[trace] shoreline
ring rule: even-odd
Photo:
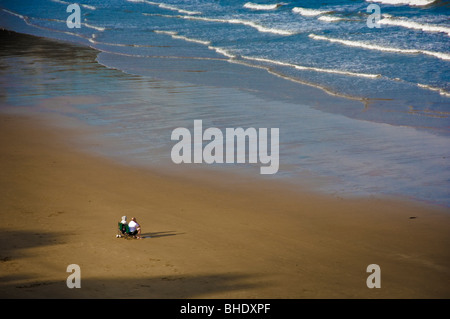
[[[35,118],[1,113],[0,120],[1,188],[6,190],[1,196],[2,228],[0,297],[8,298],[287,298],[449,298],[450,292],[447,282],[450,277],[450,255],[448,251],[450,218],[448,210],[438,206],[388,199],[343,199],[301,191],[294,194],[267,184],[248,181],[232,187],[172,176],[121,164],[77,149],[72,143],[81,132],[75,128],[55,127]],[[115,226],[122,215],[135,216],[142,225],[143,236],[152,236],[141,241],[117,239]],[[66,266],[75,263],[81,266],[81,289],[68,289]],[[366,266],[376,263],[381,267],[381,289],[368,289]]]
[[[310,189],[314,187],[314,191],[348,197],[372,195],[411,198],[448,207],[447,181],[445,177],[448,139],[412,128],[352,119],[345,116],[320,111],[321,108],[353,108],[343,99],[331,99],[324,93],[306,86],[296,86],[285,80],[269,81],[273,77],[260,70],[250,70],[241,66],[228,65],[226,69],[195,65],[184,66],[193,71],[198,67],[205,72],[199,77],[197,72],[169,72],[173,77],[204,82],[208,79],[215,79],[208,86],[158,80],[158,71],[150,78],[124,73],[98,64],[98,50],[51,40],[17,34],[7,42],[18,67],[9,61],[7,65],[16,78],[6,85],[8,102],[13,107],[29,106],[45,113],[54,113],[79,120],[98,133],[102,146],[105,135],[114,136],[119,143],[111,143],[102,150],[93,149],[98,153],[132,165],[147,166],[159,169],[202,172],[203,168],[171,165],[170,152],[170,134],[177,127],[191,127],[194,119],[202,119],[207,126],[223,129],[227,127],[277,127],[281,129],[280,169],[272,181],[280,179],[295,187]],[[282,100],[271,100],[269,95],[232,88],[232,82],[221,80],[222,75],[245,82],[251,82],[255,78],[287,94]],[[224,174],[233,173],[258,174],[248,165],[227,167],[215,165],[206,167],[207,175],[211,169]],[[296,104],[289,103],[295,94],[301,97]],[[248,176],[266,181],[267,177]],[[25,86],[31,80],[35,84]]]
[[[18,48],[31,53],[31,57],[19,76],[6,86],[7,97],[0,113],[0,161],[2,166],[0,204],[3,231],[0,235],[0,297],[7,298],[287,298],[449,298],[450,260],[450,217],[448,208],[397,197],[340,197],[314,192],[312,183],[321,183],[314,177],[295,189],[280,181],[266,182],[254,177],[207,170],[199,174],[192,169],[190,174],[141,167],[132,161],[121,161],[120,155],[113,156],[92,152],[97,146],[114,148],[116,144],[101,134],[94,133],[103,129],[79,118],[92,116],[88,109],[93,106],[108,110],[110,101],[119,110],[148,103],[150,117],[156,114],[164,120],[168,98],[179,99],[194,97],[177,106],[186,106],[204,91],[194,89],[183,91],[183,87],[166,88],[156,82],[154,91],[144,89],[150,82],[128,81],[125,86],[115,87],[118,72],[98,66],[93,51],[87,47],[76,53],[52,40],[44,42],[38,40]],[[117,223],[122,215],[135,216],[142,225],[144,240],[130,241],[115,238]],[[381,269],[381,289],[368,289],[366,266],[377,263]],[[68,289],[66,267],[77,263],[81,268],[81,289]],[[126,90],[140,83],[137,100],[113,100],[124,93],[127,98],[135,96]],[[206,97],[222,106],[220,99],[228,96],[211,94]],[[164,91],[152,104],[144,95]],[[59,79],[64,84],[59,89],[49,90]],[[114,113],[121,125],[128,124],[120,114]],[[27,71],[41,70],[36,77],[28,77]],[[313,101],[321,97],[306,94],[305,99]],[[27,45],[37,45],[38,54]],[[120,89],[116,95],[109,87]],[[136,107],[137,115],[146,113]],[[152,153],[164,156],[159,149]],[[24,84],[36,80],[29,88]],[[163,129],[164,123],[155,122]],[[90,120],[102,120],[101,116]],[[21,95],[20,88],[27,90]]]

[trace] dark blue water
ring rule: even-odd
[[[307,176],[329,178],[333,181],[322,187],[326,191],[354,194],[377,194],[400,195],[450,205],[450,118],[450,5],[448,1],[415,0],[345,1],[196,1],[168,0],[155,2],[135,0],[80,1],[82,28],[69,29],[66,24],[68,1],[0,1],[0,26],[15,31],[78,43],[98,49],[97,63],[128,73],[165,82],[167,96],[157,92],[160,86],[141,88],[143,105],[159,105],[159,117],[151,116],[148,107],[138,107],[133,95],[134,109],[103,108],[93,125],[113,116],[127,123],[127,131],[115,132],[136,144],[136,149],[129,152],[151,161],[150,150],[142,146],[150,140],[156,149],[170,149],[170,127],[192,125],[193,119],[204,119],[205,125],[221,127],[280,127],[280,161],[282,165],[278,176],[294,179]],[[379,5],[381,16],[378,28],[370,28],[367,23],[372,12],[366,12],[370,3]],[[168,88],[172,85],[177,88],[175,96]]]

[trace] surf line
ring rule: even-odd
[[[260,168],[260,174],[274,174],[278,172],[279,166],[279,128],[270,128],[270,155],[268,151],[268,128],[262,128],[257,129],[250,127],[244,130],[243,128],[225,128],[225,136],[220,128],[212,127],[208,128],[203,131],[203,125],[202,120],[194,120],[193,135],[189,129],[183,127],[179,127],[173,130],[171,136],[171,141],[179,141],[172,147],[171,154],[171,159],[175,164],[188,163],[204,163],[208,164],[219,163],[246,163],[246,155],[248,152],[248,163],[258,163],[258,159],[261,164],[269,164]],[[203,146],[203,141],[210,141],[204,147]]]

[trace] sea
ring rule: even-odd
[[[117,142],[117,147],[92,147],[94,151],[141,165],[181,173],[185,170],[223,171],[237,177],[248,176],[265,181],[285,182],[293,188],[305,186],[316,191],[339,196],[386,196],[410,199],[450,207],[450,1],[430,0],[392,0],[270,1],[170,0],[158,1],[136,0],[83,0],[75,3],[61,0],[0,0],[0,28],[53,41],[54,47],[21,42],[21,50],[13,50],[4,41],[0,50],[1,107],[28,107],[75,118]],[[274,128],[279,128],[279,171],[272,175],[261,175],[259,163],[197,164],[174,164],[170,151],[176,143],[170,135],[178,126],[193,130],[194,120],[202,120],[204,128]]]

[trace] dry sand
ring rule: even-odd
[[[1,214],[0,251],[0,298],[450,298],[450,213],[447,208],[389,199],[345,199],[314,194],[304,191],[294,193],[275,185],[247,182],[232,187],[217,180],[213,183],[166,175],[120,164],[78,150],[73,144],[77,131],[45,125],[37,118],[12,115],[0,115],[0,210]],[[116,239],[116,226],[122,215],[135,216],[143,227],[143,236],[152,236],[141,240]],[[81,268],[81,289],[69,289],[66,285],[68,264],[78,264]],[[377,263],[381,269],[381,288],[368,289],[366,266]]]

